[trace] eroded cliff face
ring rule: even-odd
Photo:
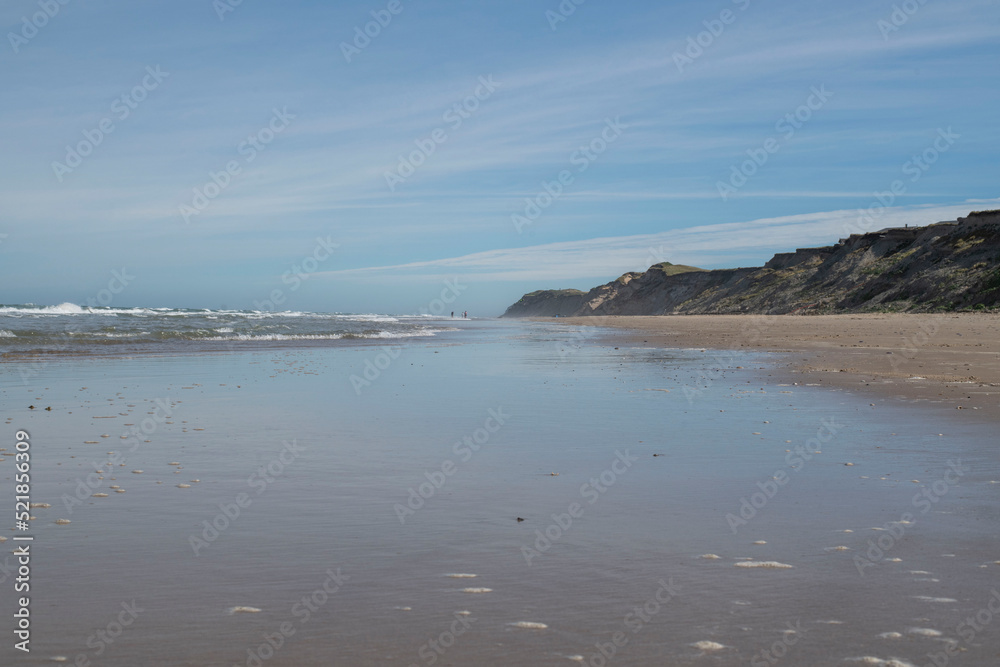
[[[984,211],[954,221],[921,227],[899,228],[851,236],[831,246],[777,254],[762,267],[706,271],[663,263],[641,273],[630,273],[586,293],[573,290],[531,292],[509,308],[504,317],[740,313],[785,314],[884,311],[924,311],[995,307],[1000,303],[1000,211]]]

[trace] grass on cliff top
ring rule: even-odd
[[[572,296],[577,296],[585,294],[585,292],[575,289],[563,289],[561,290],[538,290],[525,294],[522,298],[534,297],[542,294],[555,297]]]
[[[707,270],[696,267],[684,265],[676,265],[669,262],[663,262],[654,265],[649,268],[650,271],[654,270],[659,271],[668,276],[690,272],[701,272]]]

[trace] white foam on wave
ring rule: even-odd
[[[150,332],[146,331],[140,331],[138,332],[92,332],[94,333],[86,332],[70,332],[71,335],[78,333],[81,335],[92,336],[115,339],[120,338],[131,338],[140,337],[145,335],[149,335]]]
[[[399,320],[395,317],[387,315],[373,314],[355,314],[353,315],[338,315],[338,319],[343,319],[351,321],[374,322],[398,322]]]
[[[376,333],[366,334],[354,334],[359,338],[384,339],[389,339],[415,337],[426,337],[433,336],[438,333],[446,330],[440,329],[415,329],[417,330],[395,332],[391,331],[380,331]]]
[[[958,600],[951,598],[947,598],[924,596],[913,596],[913,598],[921,601],[939,603],[954,603]]]
[[[445,575],[446,577],[455,578],[474,578],[479,575],[467,573],[450,573]]]
[[[261,609],[255,607],[247,606],[235,606],[228,609],[227,613],[231,615],[239,613],[257,613],[261,612]]]
[[[884,632],[879,634],[878,637],[882,639],[901,639],[903,636],[903,634],[895,631],[891,631],[889,632]]]
[[[488,593],[492,592],[492,589],[488,588],[473,587],[464,588],[461,592],[465,593],[474,594],[481,594]]]
[[[88,312],[81,307],[73,303],[65,302],[58,305],[41,307],[27,307],[10,306],[0,307],[0,314],[15,315],[63,315],[82,314]]]
[[[282,341],[305,340],[339,340],[348,337],[358,339],[390,339],[434,336],[437,330],[423,329],[405,332],[397,332],[381,331],[373,333],[357,334],[346,334],[342,333],[330,334],[240,334],[213,336],[203,338],[200,340],[213,341]]]
[[[513,627],[523,629],[543,630],[549,628],[546,624],[538,622],[524,621],[518,621],[507,624]]]
[[[13,338],[17,336],[12,332],[7,330],[6,330],[0,329],[0,338]]]
[[[71,302],[64,302],[57,305],[45,306],[36,306],[29,304],[5,306],[0,307],[0,314],[17,315],[68,315],[81,314],[114,315],[133,315],[144,316],[153,315],[177,317],[201,317],[216,318],[220,316],[231,317],[241,317],[251,319],[303,317],[302,318],[337,319],[352,321],[389,322],[399,322],[395,316],[381,314],[346,314],[303,311],[238,310],[230,309],[190,309],[163,307],[119,307],[97,306],[91,307],[81,306]]]
[[[741,561],[733,564],[737,567],[752,568],[775,569],[790,569],[795,566],[774,561],[751,561]]]

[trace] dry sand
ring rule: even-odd
[[[661,347],[739,350],[749,348],[783,353],[778,369],[795,377],[794,381],[881,392],[908,399],[944,402],[956,409],[972,410],[993,420],[1000,420],[1000,315],[971,314],[876,314],[808,316],[704,315],[653,316],[610,316],[544,319],[548,322],[621,328],[623,334],[611,338],[624,344],[646,343]]]

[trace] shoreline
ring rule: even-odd
[[[611,342],[633,345],[646,343],[667,348],[697,348],[727,350],[753,349],[781,354],[774,369],[799,381],[851,390],[872,391],[910,401],[934,401],[959,410],[973,410],[992,421],[1000,420],[1000,316],[992,314],[854,314],[805,316],[787,315],[679,315],[657,316],[599,316],[556,318],[529,318],[533,321],[620,329],[620,335],[610,335]]]

